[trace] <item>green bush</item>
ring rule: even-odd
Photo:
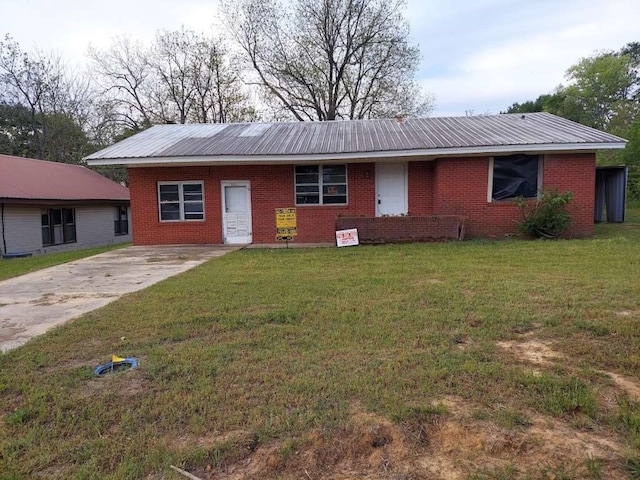
[[[516,198],[515,202],[522,214],[523,218],[519,225],[520,232],[525,235],[532,238],[540,238],[555,239],[570,227],[572,220],[570,214],[566,211],[566,207],[573,199],[573,195],[570,191],[561,193],[555,190],[541,192],[536,200],[527,199],[520,197]]]

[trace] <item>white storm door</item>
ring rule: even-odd
[[[221,182],[222,198],[223,234],[223,239],[225,244],[248,244],[252,242],[251,208],[250,185],[249,181],[229,181],[227,182]]]
[[[407,180],[407,164],[401,163],[395,163],[393,164],[376,164],[376,216],[395,215],[404,215],[408,213]]]

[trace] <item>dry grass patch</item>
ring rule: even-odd
[[[202,478],[231,479],[275,478],[290,479],[298,478],[359,479],[440,479],[461,480],[469,478],[491,477],[490,472],[509,472],[509,478],[517,479],[534,478],[551,478],[561,472],[572,476],[564,478],[592,478],[590,467],[594,461],[598,464],[599,478],[606,479],[625,478],[625,472],[619,458],[625,448],[614,440],[593,432],[578,432],[565,422],[539,415],[535,416],[531,426],[525,430],[513,430],[500,427],[489,421],[478,421],[467,415],[469,404],[460,399],[449,398],[439,403],[453,406],[457,413],[438,414],[421,425],[421,435],[415,436],[415,429],[404,423],[398,424],[378,415],[352,409],[347,425],[330,435],[321,429],[316,429],[302,439],[289,443],[280,441],[259,447],[245,457],[222,467],[212,474],[213,468],[209,466],[196,471]]]

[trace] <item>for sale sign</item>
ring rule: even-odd
[[[336,231],[336,242],[338,247],[353,246],[359,245],[359,242],[357,229],[353,228],[355,229],[351,229]]]
[[[292,237],[297,236],[297,221],[296,208],[279,208],[275,209],[276,219],[276,239],[292,239]]]

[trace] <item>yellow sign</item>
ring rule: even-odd
[[[276,238],[283,238],[292,237],[297,235],[297,223],[296,208],[279,208],[275,210],[276,216]]]

